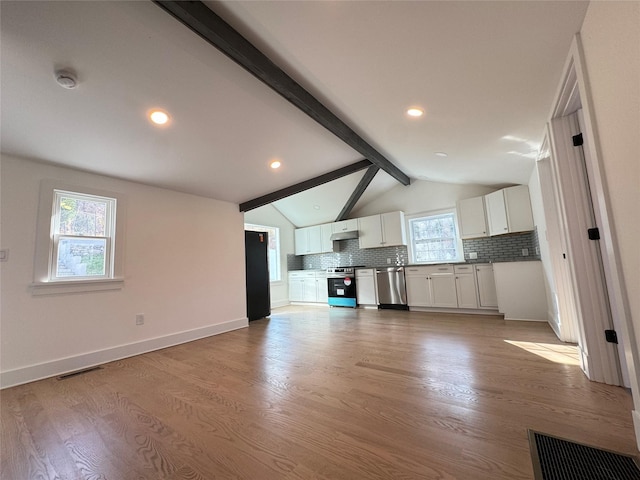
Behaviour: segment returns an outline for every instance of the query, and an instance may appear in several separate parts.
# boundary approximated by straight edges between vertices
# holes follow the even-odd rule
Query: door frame
[[[585,66],[583,49],[580,34],[575,34],[563,72],[562,80],[554,100],[550,120],[565,116],[576,111],[581,107],[583,111],[585,150],[589,152],[585,159],[595,218],[600,231],[600,237],[604,278],[612,316],[616,320],[615,324],[621,328],[619,337],[622,343],[634,405],[632,414],[638,448],[640,449],[640,386],[638,376],[640,372],[640,356],[633,325],[626,287],[622,272],[616,233],[610,206],[608,190],[604,177],[604,169],[601,161],[602,157],[588,76]]]

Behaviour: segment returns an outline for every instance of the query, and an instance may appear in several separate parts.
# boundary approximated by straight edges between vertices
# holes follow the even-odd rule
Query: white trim
[[[88,280],[61,280],[53,282],[35,282],[30,285],[31,292],[33,296],[64,294],[101,291],[118,290],[123,288],[124,282],[124,278],[114,278],[110,279]]]
[[[287,300],[279,300],[281,301],[276,301],[272,302],[271,307],[272,308],[278,308],[290,305],[290,302]]]
[[[490,316],[504,316],[496,309],[480,309],[450,308],[426,307],[413,306],[409,306],[409,311],[432,313],[440,313],[463,314],[479,315]]]
[[[458,214],[456,206],[435,210],[422,212],[405,216],[405,228],[408,232],[407,247],[409,264],[414,265],[434,265],[448,263],[465,263],[463,246],[459,224]],[[428,262],[415,262],[413,255],[413,241],[411,229],[411,222],[412,220],[421,218],[442,215],[446,215],[447,214],[453,214],[454,218],[454,224],[456,231],[457,258],[450,260],[440,260]]]
[[[0,388],[7,388],[67,373],[121,359],[177,345],[207,337],[247,327],[248,319],[244,317],[222,323],[176,333],[132,343],[118,346],[43,363],[6,371],[0,373]]]

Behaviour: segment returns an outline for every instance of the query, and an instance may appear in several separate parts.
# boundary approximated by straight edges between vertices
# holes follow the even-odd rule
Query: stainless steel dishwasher
[[[389,308],[393,309],[408,310],[407,301],[404,267],[385,267],[376,269],[376,274],[378,299],[379,309]]]

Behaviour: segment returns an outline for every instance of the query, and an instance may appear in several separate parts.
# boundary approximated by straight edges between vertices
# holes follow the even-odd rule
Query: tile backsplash
[[[358,239],[340,241],[335,243],[337,251],[333,253],[328,253],[298,256],[291,254],[287,255],[287,264],[288,270],[323,270],[327,268],[341,266],[364,266],[371,267],[391,265],[405,265],[410,263],[407,247],[403,246],[366,249],[360,249]],[[463,240],[463,247],[465,254],[465,260],[470,263],[506,262],[515,261],[540,260],[537,232],[528,232],[467,240]],[[477,259],[470,259],[468,254],[474,251],[477,255]],[[523,249],[528,254],[523,256]]]

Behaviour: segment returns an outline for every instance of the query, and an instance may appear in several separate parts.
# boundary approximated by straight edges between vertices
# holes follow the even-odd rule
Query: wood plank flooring
[[[276,310],[271,318],[252,322],[248,328],[104,365],[103,369],[62,380],[49,379],[1,391],[1,480],[62,479],[120,480],[303,479],[415,479],[516,480],[533,478],[527,435],[528,428],[617,451],[635,455],[630,396],[624,389],[589,382],[577,366],[575,347],[560,343],[546,324],[504,321],[499,317],[314,307],[288,307]]]

